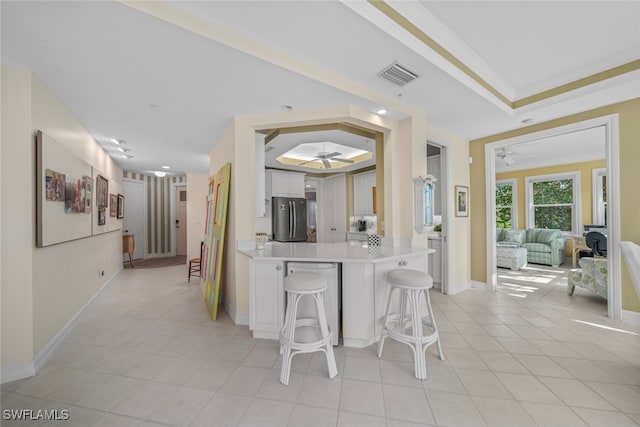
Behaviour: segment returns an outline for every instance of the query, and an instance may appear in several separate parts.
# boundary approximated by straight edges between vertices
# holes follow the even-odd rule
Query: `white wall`
[[[196,258],[200,256],[200,242],[204,239],[206,215],[206,198],[208,194],[208,175],[200,174],[187,174],[187,246],[187,259]]]
[[[42,248],[35,248],[34,230],[35,226],[35,132],[39,129],[80,158],[101,171],[110,181],[110,192],[122,192],[122,170],[107,154],[45,86],[29,71],[2,66],[2,73],[2,234],[2,364],[3,382],[16,365],[22,366],[23,373],[43,362],[46,353],[56,341],[52,341],[86,305],[122,268],[121,245],[121,231],[117,230],[95,236]]]

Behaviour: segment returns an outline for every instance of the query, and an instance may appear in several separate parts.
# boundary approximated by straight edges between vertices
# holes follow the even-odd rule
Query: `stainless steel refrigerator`
[[[307,241],[306,226],[306,200],[301,198],[273,197],[272,202],[273,240],[283,242]]]

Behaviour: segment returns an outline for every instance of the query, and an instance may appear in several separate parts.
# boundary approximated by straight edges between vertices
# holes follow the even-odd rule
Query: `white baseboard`
[[[453,283],[449,283],[447,287],[447,294],[449,295],[453,295],[464,291],[471,288],[471,281],[466,281],[468,282]]]
[[[49,361],[80,317],[95,305],[102,294],[111,286],[115,279],[121,272],[124,268],[120,267],[114,274],[94,295],[67,323],[47,344],[36,356],[35,360],[5,367],[0,367],[0,373],[1,383],[9,382],[33,376]]]
[[[223,305],[229,316],[233,321],[237,325],[244,325],[248,326],[250,322],[249,321],[249,314],[238,314],[227,302],[226,298],[222,298]]]
[[[626,322],[637,324],[640,324],[640,312],[631,311],[627,310],[622,310],[621,315],[621,319]]]
[[[33,360],[28,362],[27,362],[6,366],[2,366],[0,369],[0,383],[3,384],[14,381],[33,376],[36,374],[35,364]]]

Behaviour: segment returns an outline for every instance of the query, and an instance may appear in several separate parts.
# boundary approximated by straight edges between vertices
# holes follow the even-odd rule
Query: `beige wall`
[[[208,192],[208,175],[200,174],[187,174],[186,180],[187,182],[187,246],[187,260],[200,257],[200,243],[204,238],[206,215],[206,199]]]
[[[637,189],[637,183],[640,179],[640,170],[637,165],[640,154],[640,119],[640,99],[634,99],[528,127],[471,141],[470,152],[474,159],[471,169],[471,236],[471,250],[474,255],[471,260],[471,277],[476,280],[486,282],[486,249],[485,161],[484,154],[485,144],[595,118],[617,113],[619,117],[620,183],[621,240],[640,242],[640,228],[638,224],[637,216],[640,211],[640,193]],[[625,264],[622,262],[622,309],[640,312],[640,299],[636,294]]]
[[[110,190],[121,193],[122,171],[43,84],[31,72],[2,66],[2,75],[2,256],[2,369],[12,365],[32,362],[46,346],[85,305],[122,267],[121,242],[121,230],[42,248],[35,248],[34,238],[35,218],[34,196],[35,158],[35,131],[39,129],[107,176],[110,181]],[[104,271],[104,276],[99,275],[98,271]]]
[[[1,306],[1,362],[3,367],[29,361],[34,357],[33,344],[33,311],[32,300],[34,229],[33,215],[35,211],[33,190],[35,187],[33,169],[34,157],[33,149],[34,145],[31,120],[31,73],[25,71],[3,66],[1,70],[1,124],[0,181],[1,211],[0,224],[1,262],[0,266]]]

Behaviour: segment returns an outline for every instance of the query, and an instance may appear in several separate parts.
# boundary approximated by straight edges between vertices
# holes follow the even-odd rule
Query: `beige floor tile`
[[[291,372],[289,378],[289,384],[285,386],[280,381],[280,370],[272,369],[269,373],[256,394],[256,397],[264,399],[276,400],[295,403],[304,380],[304,374],[295,372]]]
[[[386,427],[387,425],[386,421],[384,417],[378,417],[367,415],[348,412],[344,411],[340,411],[338,415],[338,427]]]
[[[254,399],[249,406],[249,407],[238,425],[242,427],[269,426],[278,427],[286,425],[292,412],[293,407],[293,403],[271,401],[260,399]]]
[[[138,419],[124,416],[106,413],[93,423],[89,427],[112,427],[116,426],[121,427],[139,427],[143,420]]]
[[[467,349],[471,348],[469,343],[462,334],[458,333],[454,333],[440,332],[439,336],[441,341],[441,345],[446,349],[453,348],[463,349]],[[386,341],[385,346],[386,348]]]
[[[188,379],[184,385],[191,388],[196,388],[205,390],[216,391],[224,384],[234,371],[238,365],[239,361],[215,360],[211,360],[206,362]]]
[[[576,413],[591,427],[637,427],[638,425],[629,417],[619,412],[614,412],[583,408],[578,408],[574,407],[573,410]]]
[[[456,372],[467,392],[472,396],[489,397],[507,399],[511,399],[512,397],[508,390],[504,386],[492,371],[484,370],[482,371],[466,369],[461,369],[457,368]]]
[[[299,393],[297,403],[312,406],[322,407],[332,409],[339,409],[340,393],[342,385],[342,379],[338,378],[330,379],[326,376],[306,375]]]
[[[429,366],[427,367],[428,374],[427,379],[422,381],[423,389],[428,390],[458,393],[466,393],[465,389],[458,377],[454,368]]]
[[[206,363],[201,360],[184,359],[180,358],[175,360],[152,378],[155,381],[179,385],[183,385],[190,380],[195,373]]]
[[[327,427],[336,426],[338,421],[338,411],[329,409],[300,405],[295,405],[290,416],[287,426],[290,427]]]
[[[213,427],[234,426],[238,424],[251,404],[251,398],[234,395],[230,395],[221,393],[216,393],[208,402],[198,414],[196,418],[188,425],[191,427]]]
[[[76,403],[90,394],[102,388],[112,378],[110,375],[94,373],[95,372],[86,372],[81,375],[75,377],[62,387],[46,396],[47,400],[72,404]]]
[[[119,403],[131,395],[136,390],[142,388],[142,381],[132,378],[114,376],[99,387],[85,396],[76,403],[80,406],[106,411],[110,410]]]
[[[617,382],[616,378],[611,374],[601,368],[596,364],[588,360],[569,358],[553,357],[554,360],[578,379],[586,381],[607,382],[613,383]]]
[[[69,418],[67,419],[60,419],[48,421],[46,424],[47,427],[85,427],[92,424],[97,421],[100,417],[104,415],[104,412],[86,408],[68,405],[63,403],[57,403],[52,402],[39,409],[48,410],[56,410],[60,411],[64,410],[68,410]],[[40,425],[41,421],[38,422]]]
[[[572,379],[568,379],[545,377],[538,378],[557,396],[568,406],[606,410],[615,410],[615,408],[591,389],[580,381]]]
[[[523,407],[539,426],[544,427],[554,427],[558,426],[569,427],[587,427],[587,424],[574,412],[569,408],[565,406],[561,406],[546,404],[526,402],[521,402]]]
[[[130,395],[110,410],[110,412],[117,414],[146,419],[161,405],[166,397],[176,394],[180,388],[174,385],[151,382],[145,382]]]
[[[488,369],[488,367],[474,350],[452,349],[451,348],[446,350],[446,359],[450,366],[457,368],[469,369],[486,370]]]
[[[495,372],[502,372],[513,373],[528,374],[529,372],[514,356],[509,353],[493,352],[480,352],[479,350],[478,354],[491,370]]]
[[[241,364],[247,366],[266,368],[270,369],[274,367],[280,356],[279,351],[279,346],[275,345],[256,345],[247,355],[244,359]]]
[[[404,386],[418,388],[422,389],[422,380],[415,379],[415,366],[413,362],[404,362],[380,360],[379,364],[381,376],[381,380],[383,384],[387,384]]]
[[[496,340],[509,352],[515,354],[544,354],[534,346],[530,342],[523,338],[517,338],[497,337]]]
[[[552,359],[545,355],[537,355],[515,354],[514,357],[534,375],[564,378],[575,378],[572,374],[558,364]]]
[[[523,402],[529,402],[555,404],[563,404],[556,396],[535,377],[530,375],[526,375],[502,373],[496,373],[496,375],[514,397],[517,400]]]
[[[470,397],[466,395],[428,390],[427,397],[435,420],[438,425],[449,426],[447,425],[458,426],[487,426]]]
[[[81,370],[69,368],[60,368],[42,375],[38,375],[27,380],[20,386],[16,390],[18,393],[36,397],[43,397],[52,393],[61,388],[76,378],[84,374],[85,372]]]
[[[478,352],[504,352],[506,351],[503,346],[499,344],[495,338],[488,336],[465,336],[466,340],[468,341],[472,348]]]
[[[390,385],[383,385],[383,393],[385,414],[388,419],[392,419],[417,423],[435,424],[424,390],[420,389]]]
[[[522,427],[535,427],[536,423],[531,418],[523,408],[520,403],[514,400],[508,400],[474,396],[472,398],[477,408],[488,426],[502,427],[511,427],[515,426]]]
[[[378,383],[363,381],[343,379],[340,397],[339,410],[384,417],[385,413],[383,399],[382,385]]]
[[[220,391],[231,394],[238,394],[251,397],[254,396],[261,386],[270,371],[270,370],[263,368],[258,368],[242,366],[239,366],[231,375],[224,384],[220,387]]]
[[[593,361],[594,364],[608,373],[614,376],[618,383],[630,385],[640,385],[640,365],[634,365],[626,363],[621,363],[609,361]],[[639,361],[640,359],[640,351],[639,353]]]
[[[142,379],[151,379],[176,360],[175,359],[167,356],[152,355],[148,355],[139,360],[123,372],[122,375]]]
[[[632,388],[626,385],[594,382],[590,381],[585,381],[585,383],[613,405],[622,411],[627,413],[640,414],[640,393]]]
[[[503,324],[482,324],[483,328],[488,332],[488,334],[494,337],[500,337],[519,338],[520,336],[508,326]]]
[[[345,360],[342,372],[343,372],[342,377],[346,379],[351,379],[368,381],[381,382],[381,377],[378,359],[353,357],[347,356]]]
[[[532,344],[546,355],[554,357],[581,358],[581,355],[580,355],[562,343],[556,341],[542,340],[535,340],[531,339],[528,341]]]

